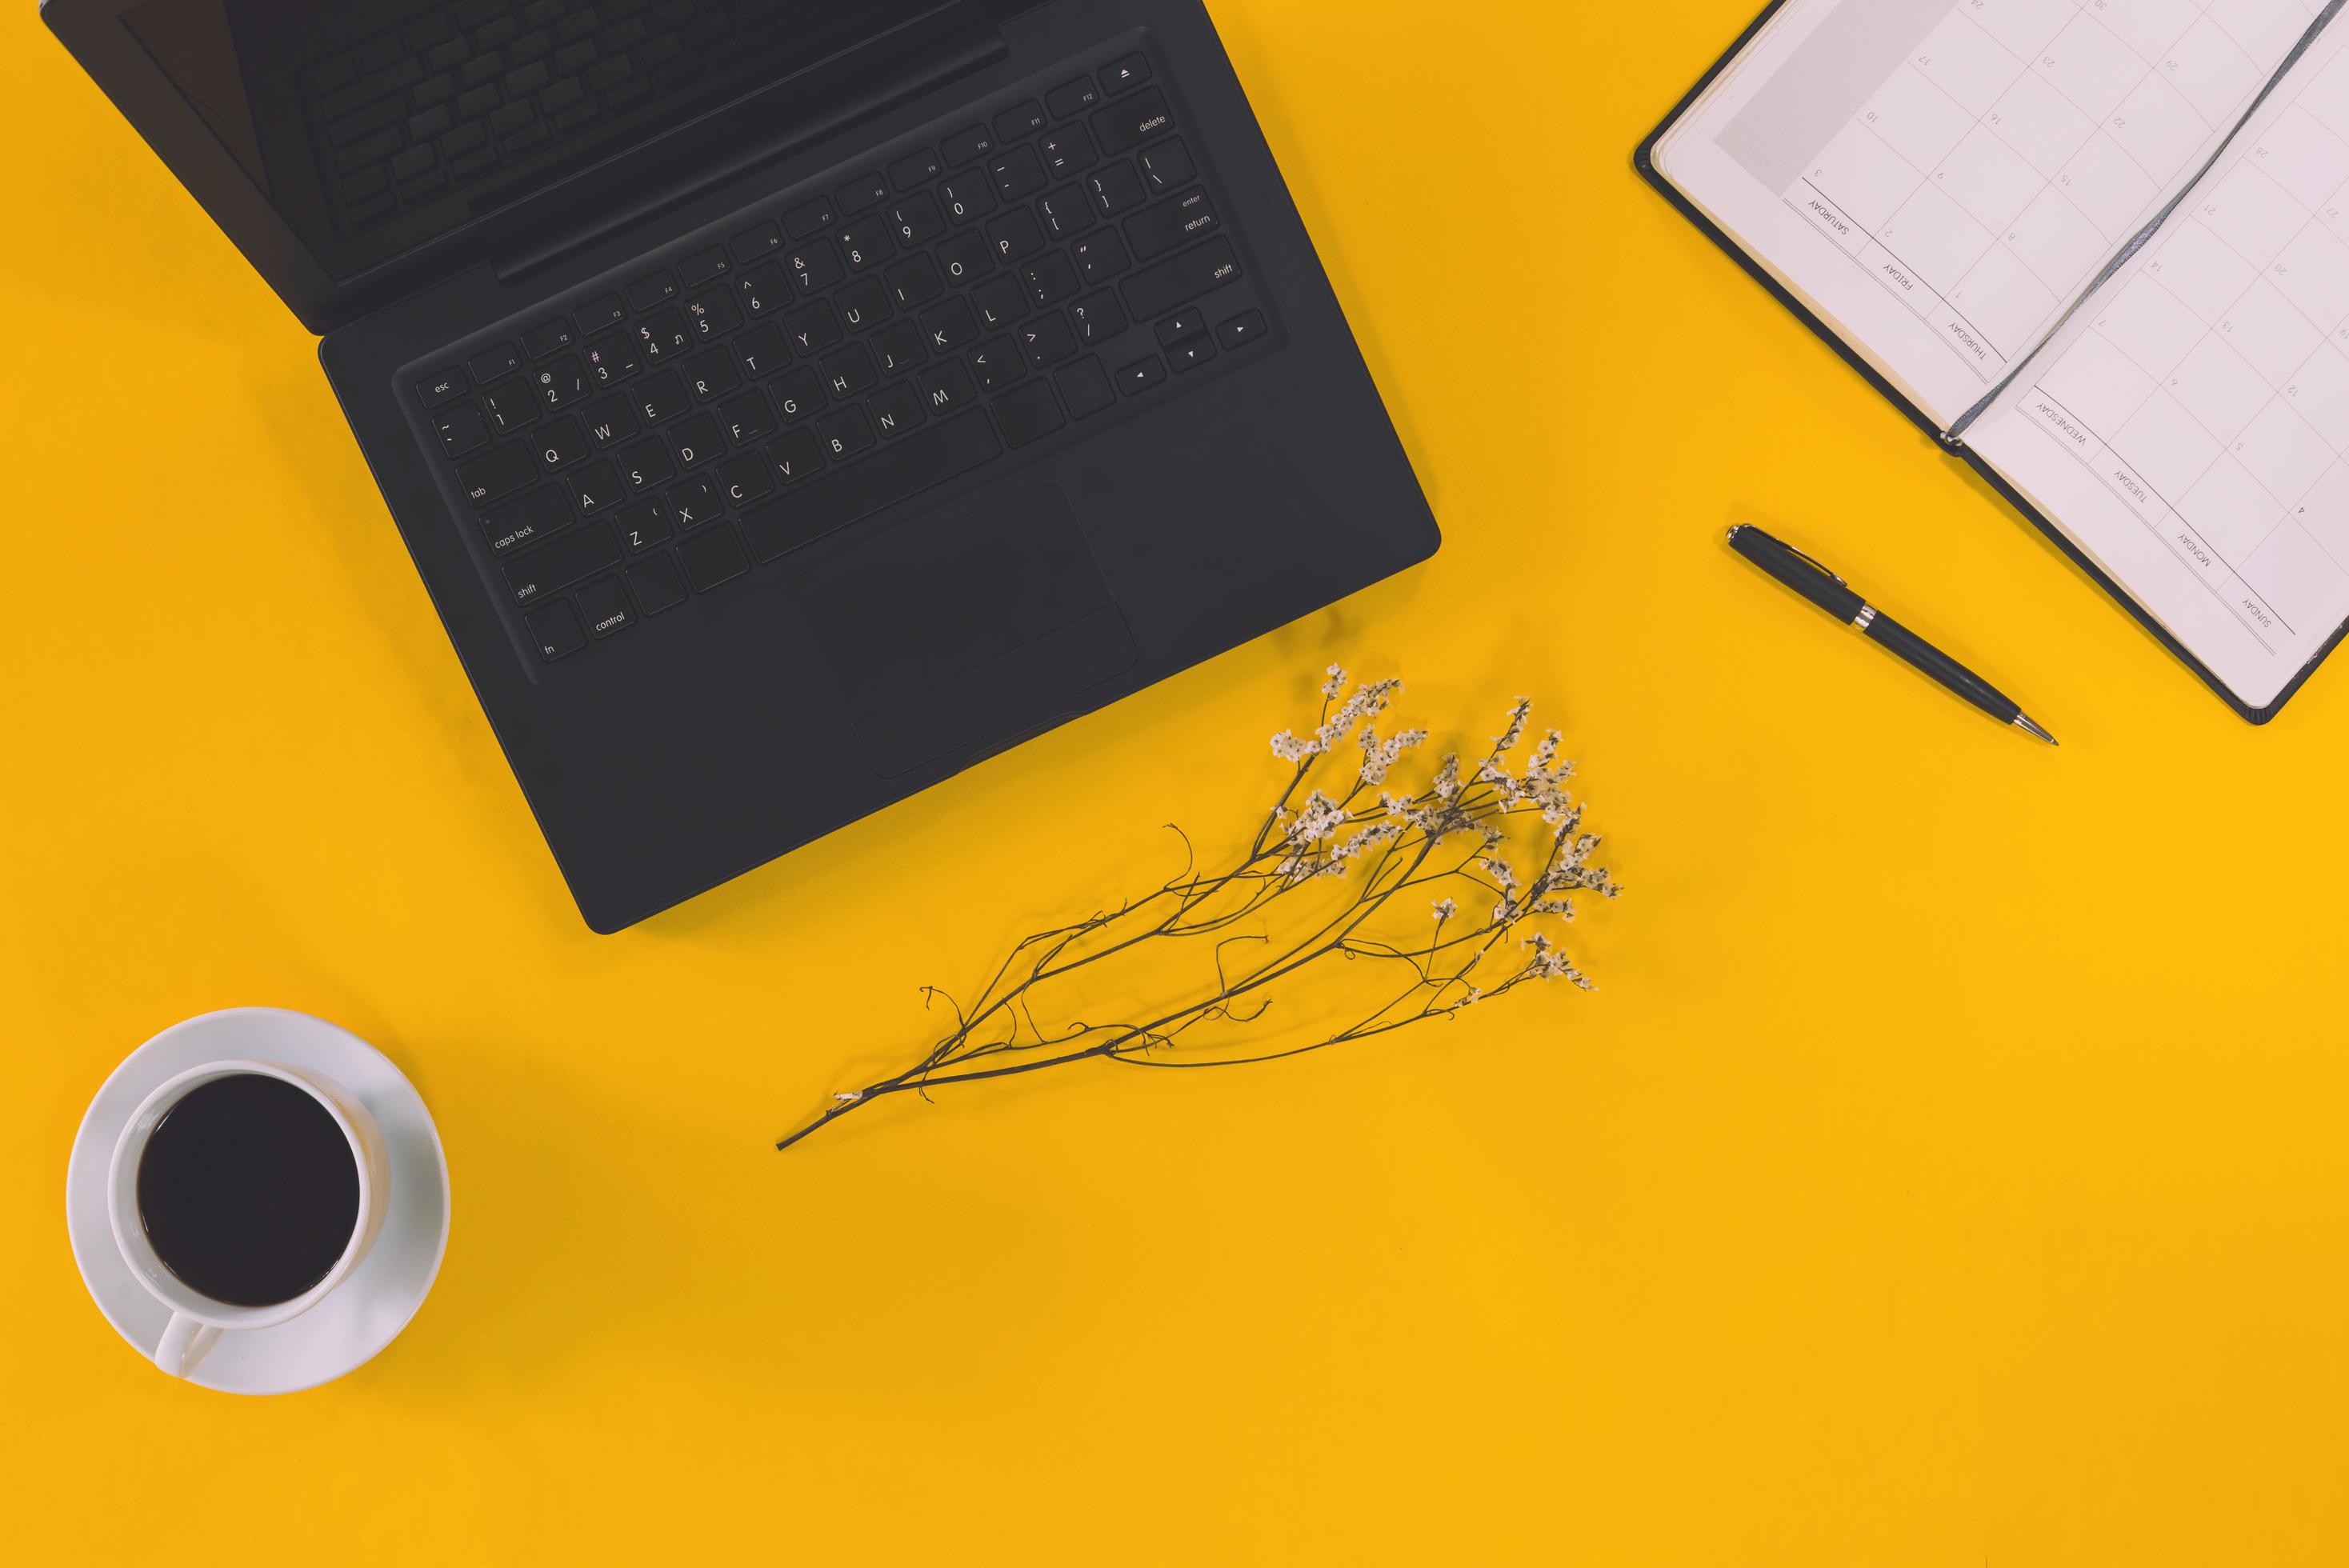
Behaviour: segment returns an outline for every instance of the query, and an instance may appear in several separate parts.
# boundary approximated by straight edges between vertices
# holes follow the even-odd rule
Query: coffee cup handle
[[[159,1368],[174,1377],[188,1377],[220,1337],[222,1330],[187,1315],[174,1312],[153,1355]]]

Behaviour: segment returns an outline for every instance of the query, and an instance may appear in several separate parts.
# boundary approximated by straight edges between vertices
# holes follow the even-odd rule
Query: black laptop
[[[46,0],[45,21],[305,325],[424,582],[587,923],[616,931],[1059,724],[1302,614],[1433,552],[1438,531],[1228,60],[1197,0],[452,0],[325,5],[306,0]]]

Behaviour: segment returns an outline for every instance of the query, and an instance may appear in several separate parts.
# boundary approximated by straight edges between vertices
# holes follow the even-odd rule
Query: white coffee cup
[[[183,1071],[150,1093],[134,1112],[115,1143],[109,1174],[109,1212],[116,1246],[139,1283],[172,1313],[153,1356],[158,1367],[177,1377],[189,1376],[223,1333],[266,1328],[293,1319],[318,1304],[344,1282],[365,1256],[381,1229],[390,1182],[385,1143],[372,1115],[349,1092],[323,1076],[256,1060],[222,1059]],[[275,1078],[310,1095],[330,1115],[350,1146],[358,1179],[357,1218],[341,1255],[316,1284],[291,1300],[262,1306],[243,1306],[219,1301],[193,1290],[169,1269],[149,1241],[137,1200],[137,1177],[146,1145],[168,1112],[191,1090],[221,1078],[247,1074]]]

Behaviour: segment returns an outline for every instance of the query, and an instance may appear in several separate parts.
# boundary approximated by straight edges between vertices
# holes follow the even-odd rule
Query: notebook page
[[[1966,439],[2251,706],[2266,706],[2349,618],[2349,25],[2335,21],[2321,33],[2230,150],[2164,226],[1968,432]]]
[[[2214,156],[2321,9],[2322,0],[1792,0],[1736,68],[1677,125],[1658,158],[1666,176],[1946,429],[2033,351],[2101,270]]]

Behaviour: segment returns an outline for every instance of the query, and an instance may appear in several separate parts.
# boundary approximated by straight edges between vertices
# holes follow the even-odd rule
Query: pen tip
[[[2059,744],[2053,735],[2027,716],[2018,713],[2013,723],[2029,734],[2053,746]]]

